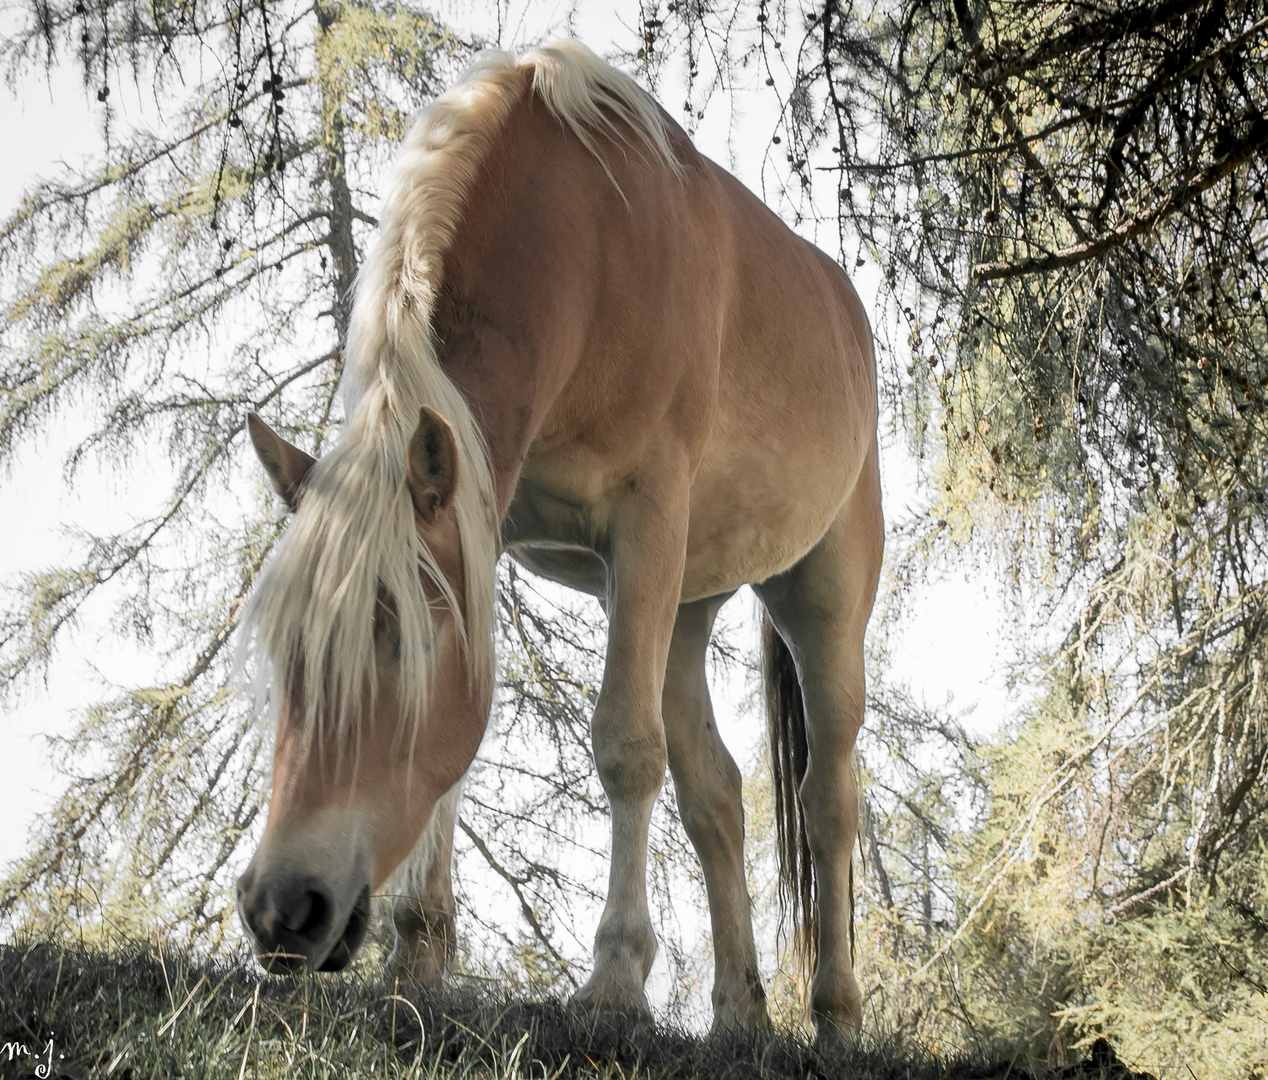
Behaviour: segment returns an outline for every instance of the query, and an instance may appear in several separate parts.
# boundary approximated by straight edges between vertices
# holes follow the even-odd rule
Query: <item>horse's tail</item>
[[[809,762],[804,703],[793,656],[766,614],[763,621],[763,671],[766,697],[779,865],[779,896],[782,926],[791,923],[794,952],[808,974],[814,971],[817,961],[817,891],[812,858],[807,838],[800,789]]]

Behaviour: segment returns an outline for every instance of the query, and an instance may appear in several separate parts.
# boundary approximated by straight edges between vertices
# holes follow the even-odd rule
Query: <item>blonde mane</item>
[[[530,88],[612,176],[603,152],[630,144],[629,131],[677,175],[682,175],[662,115],[636,83],[575,42],[561,42],[518,58],[503,52],[482,52],[457,84],[421,113],[404,142],[388,187],[378,244],[360,272],[351,319],[342,385],[348,422],[337,444],[309,473],[293,523],[255,588],[243,620],[272,662],[272,672],[304,671],[304,726],[310,740],[323,722],[333,723],[340,744],[357,729],[367,688],[372,701],[377,688],[373,632],[375,607],[381,588],[394,597],[401,639],[399,686],[403,717],[420,717],[428,701],[435,629],[420,570],[453,610],[476,693],[491,694],[494,672],[494,575],[499,540],[493,478],[483,437],[469,406],[439,365],[431,321],[447,252],[462,218],[464,200],[512,108]],[[448,419],[459,444],[459,482],[454,504],[464,552],[465,610],[461,610],[434,558],[418,535],[405,479],[406,449],[424,403]]]

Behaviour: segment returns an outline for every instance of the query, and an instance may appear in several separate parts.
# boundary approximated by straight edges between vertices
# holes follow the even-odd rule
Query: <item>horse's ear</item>
[[[275,489],[293,513],[298,507],[300,486],[315,462],[313,457],[280,437],[254,412],[249,412],[247,420],[249,433],[255,449]]]
[[[410,440],[407,456],[407,481],[414,507],[424,523],[431,524],[452,502],[456,491],[458,475],[458,456],[455,436],[448,422],[431,408],[421,406],[418,425]]]

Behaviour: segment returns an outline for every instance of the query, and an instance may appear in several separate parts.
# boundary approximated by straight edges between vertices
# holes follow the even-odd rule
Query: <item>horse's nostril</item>
[[[307,946],[316,945],[324,939],[330,929],[332,906],[330,899],[320,890],[302,887],[275,887],[245,898],[243,912],[248,926],[266,951],[283,949],[307,951]]]
[[[326,897],[320,892],[308,890],[296,905],[292,921],[287,923],[288,927],[300,937],[312,941],[316,941],[324,936],[329,927],[330,905]]]
[[[265,903],[266,917],[262,921],[266,930],[271,931],[274,936],[312,942],[322,937],[328,929],[330,905],[323,893],[312,889],[270,889]]]

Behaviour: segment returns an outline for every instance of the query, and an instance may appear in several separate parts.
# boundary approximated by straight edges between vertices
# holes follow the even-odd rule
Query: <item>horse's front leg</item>
[[[434,988],[438,988],[456,950],[455,909],[451,878],[453,835],[462,786],[460,781],[438,801],[428,825],[414,850],[392,878],[392,919],[395,940],[387,962],[389,975]]]
[[[685,468],[670,468],[653,477],[642,475],[610,517],[606,602],[609,630],[605,672],[593,719],[592,742],[596,764],[610,807],[613,824],[608,898],[596,933],[594,971],[573,1000],[587,1006],[642,1013],[649,1011],[643,986],[656,952],[656,941],[648,910],[645,873],[650,814],[664,780],[667,757],[661,703],[668,651],[681,591],[687,537],[688,485]]]

